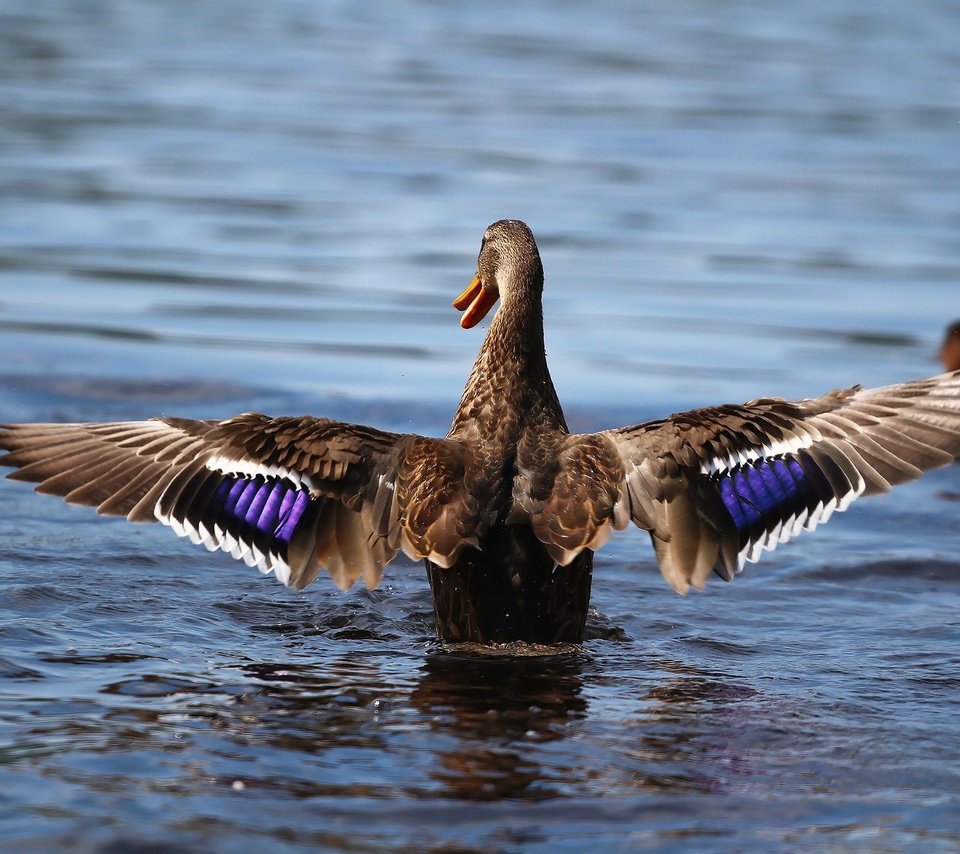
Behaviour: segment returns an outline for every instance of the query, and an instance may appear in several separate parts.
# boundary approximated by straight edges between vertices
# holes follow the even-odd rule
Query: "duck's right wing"
[[[857,497],[888,491],[894,485],[917,478],[926,470],[948,464],[960,456],[960,371],[927,379],[874,389],[853,388],[834,391],[816,399],[793,401],[770,398],[676,414],[666,419],[609,431],[562,438],[552,456],[554,465],[520,470],[514,516],[524,515],[559,564],[567,564],[582,548],[598,548],[610,534],[632,522],[650,532],[663,576],[679,592],[704,585],[711,569],[727,581],[764,551],[826,521],[834,511],[843,510]]]

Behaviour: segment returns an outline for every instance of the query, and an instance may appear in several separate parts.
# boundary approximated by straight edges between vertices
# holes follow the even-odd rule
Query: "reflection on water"
[[[95,2],[83,4],[5,4],[0,15],[0,421],[143,419],[157,414],[223,418],[241,411],[312,413],[399,431],[444,434],[483,331],[463,332],[449,303],[471,277],[482,228],[502,216],[525,218],[537,234],[546,267],[546,341],[555,382],[575,430],[635,422],[692,406],[771,395],[809,396],[843,384],[881,384],[937,371],[932,356],[945,322],[960,314],[956,119],[957,11],[952,3],[858,4],[849,1],[770,5],[683,0],[678,4],[404,1],[387,11],[363,4]],[[703,596],[673,597],[657,574],[646,536],[626,531],[599,553],[585,649],[544,655],[509,648],[494,655],[436,645],[424,570],[396,561],[379,590],[340,593],[324,580],[300,595],[147,526],[136,528],[0,485],[0,849],[49,851],[562,850],[957,850],[959,770],[957,467],[863,505]]]
[[[649,664],[659,677],[642,696],[622,699],[635,710],[619,723],[629,736],[618,757],[599,765],[587,755],[575,772],[560,744],[581,739],[590,721],[589,695],[605,677],[587,652],[520,658],[443,652],[427,653],[414,680],[392,678],[377,661],[351,655],[328,659],[323,665],[253,662],[237,666],[234,680],[223,682],[151,672],[150,656],[127,654],[47,656],[45,662],[84,667],[144,663],[138,674],[102,685],[96,703],[74,704],[70,712],[86,711],[81,719],[70,719],[62,702],[45,709],[50,723],[30,728],[24,735],[38,747],[9,754],[11,762],[65,753],[116,756],[163,747],[172,730],[179,750],[192,751],[205,744],[214,785],[303,797],[395,797],[401,790],[405,797],[493,802],[503,799],[539,801],[602,793],[619,798],[635,792],[712,792],[724,784],[709,771],[715,765],[747,773],[717,731],[711,740],[701,739],[704,719],[734,715],[737,705],[756,693],[674,662]],[[308,766],[338,764],[347,752],[361,765],[368,761],[375,778],[360,783],[353,773],[335,781],[313,778]],[[114,781],[124,763],[104,758],[86,782],[101,787],[104,772]],[[295,754],[300,770],[273,774],[260,766],[276,764],[274,752]],[[417,745],[427,753],[405,769],[403,756]],[[189,780],[153,780],[147,786],[191,787]],[[238,770],[216,770],[219,755]],[[228,759],[249,754],[239,765]],[[598,753],[613,746],[597,744]]]
[[[538,800],[561,796],[576,782],[564,779],[568,768],[547,766],[539,759],[544,744],[565,739],[574,723],[586,717],[587,709],[581,676],[585,655],[579,652],[545,657],[506,658],[478,655],[435,654],[427,657],[419,681],[410,698],[411,704],[430,720],[431,728],[439,735],[455,739],[450,750],[441,752],[431,777],[443,786],[447,796],[471,800],[527,799]]]

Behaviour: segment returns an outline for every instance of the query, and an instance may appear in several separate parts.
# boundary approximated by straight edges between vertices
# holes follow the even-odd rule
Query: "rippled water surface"
[[[539,238],[547,272],[546,319],[550,364],[573,426],[582,430],[640,421],[688,407],[774,394],[803,397],[855,382],[878,384],[936,373],[933,355],[943,325],[960,311],[960,14],[952,2],[669,3],[487,3],[103,2],[0,4],[0,421],[42,421],[307,412],[437,435],[444,433],[483,331],[462,332],[448,303],[470,278],[483,227],[502,216],[527,219]],[[751,567],[735,582],[680,599],[661,581],[644,535],[623,534],[598,555],[587,643],[552,655],[446,649],[434,642],[430,598],[422,569],[399,559],[379,590],[340,593],[324,580],[300,594],[152,527],[135,527],[34,495],[23,484],[0,483],[0,849],[45,851],[428,850],[956,850],[960,845],[960,472],[954,467],[870,502]]]

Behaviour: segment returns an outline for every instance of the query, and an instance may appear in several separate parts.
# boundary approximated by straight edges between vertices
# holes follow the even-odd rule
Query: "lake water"
[[[581,430],[637,422],[686,408],[765,395],[808,396],[851,383],[880,384],[932,374],[941,328],[960,312],[960,13],[954,2],[669,3],[528,3],[407,0],[395,4],[93,1],[73,4],[0,3],[0,421],[105,420],[167,414],[219,417],[246,410],[327,415],[397,430],[444,434],[484,329],[463,332],[449,303],[470,278],[484,226],[504,216],[527,220],[539,239],[548,277],[545,305],[549,359],[572,425]],[[588,637],[581,651],[541,657],[468,653],[436,644],[424,571],[400,559],[377,591],[338,592],[324,579],[300,594],[154,527],[135,527],[34,495],[23,484],[0,483],[0,849],[23,851],[475,851],[698,850],[956,851],[960,844],[960,469],[952,467],[851,511],[700,596],[676,597],[659,577],[646,535],[626,532],[598,553]]]

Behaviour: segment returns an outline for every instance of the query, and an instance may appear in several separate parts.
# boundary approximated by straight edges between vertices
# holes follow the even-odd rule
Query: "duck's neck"
[[[513,287],[497,311],[474,365],[448,435],[471,436],[493,442],[514,443],[524,428],[531,425],[566,431],[565,419],[546,364],[541,302],[542,274]]]

